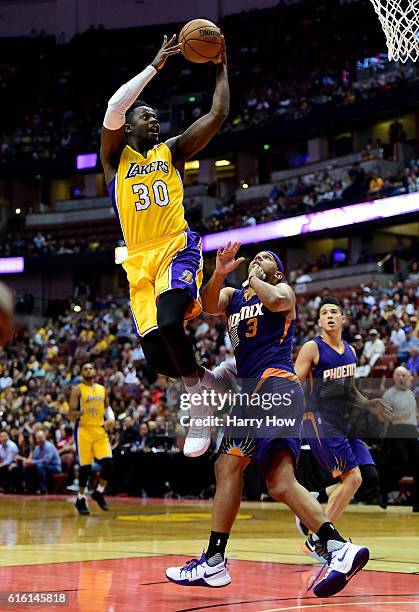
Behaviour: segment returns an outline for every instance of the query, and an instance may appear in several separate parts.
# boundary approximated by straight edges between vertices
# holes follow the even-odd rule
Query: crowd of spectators
[[[227,41],[231,87],[231,114],[224,130],[236,130],[273,121],[303,117],[319,108],[330,106],[348,105],[396,87],[402,87],[416,75],[409,66],[399,70],[378,70],[365,78],[357,74],[357,61],[384,51],[383,33],[368,1],[345,4],[329,0],[314,3],[307,0],[295,5],[279,5],[271,9],[250,11],[222,18],[220,24]],[[93,28],[76,36],[67,44],[45,35],[1,42],[0,85],[5,112],[0,120],[0,161],[57,158],[64,154],[98,149],[99,133],[107,100],[123,81],[133,76],[152,58],[161,39],[161,26],[121,31]],[[164,71],[164,89],[156,78],[147,88],[146,97],[156,105],[170,113],[174,130],[180,129],[202,114],[209,103],[208,94],[200,95],[193,104],[168,109],[167,102],[171,95],[194,93],[207,90],[207,83],[214,78],[210,66],[194,65],[179,57],[166,64]],[[179,31],[182,24],[174,24],[173,31]]]
[[[161,479],[144,480],[144,476],[155,468],[135,469],[139,461],[149,461],[155,457],[181,457],[177,443],[183,432],[178,420],[178,387],[171,380],[157,375],[147,367],[141,347],[133,334],[131,317],[125,305],[110,296],[86,305],[78,312],[70,311],[54,320],[50,319],[31,331],[23,327],[0,353],[0,403],[1,429],[0,440],[0,470],[1,486],[6,490],[46,492],[49,475],[64,471],[67,486],[78,478],[72,424],[69,419],[68,397],[72,386],[81,381],[79,364],[86,359],[94,360],[97,371],[97,380],[109,389],[110,403],[117,418],[111,440],[114,451],[116,469],[111,490],[116,493],[126,492],[133,495],[164,494],[175,488],[166,475],[171,472],[166,465],[161,471]],[[406,365],[415,380],[412,388],[418,390],[419,360],[419,276],[417,264],[413,264],[404,282],[390,281],[382,288],[376,280],[368,287],[360,287],[342,300],[349,320],[345,330],[345,337],[355,348],[359,361],[356,377],[366,379],[377,378],[377,368],[390,351],[392,361],[378,371],[378,375],[388,381],[397,365]],[[222,318],[202,316],[189,323],[188,328],[199,361],[210,369],[232,357],[232,349]],[[318,333],[317,308],[326,289],[317,296],[299,297],[299,316],[296,330],[294,351]]]
[[[85,240],[78,238],[70,237],[66,239],[56,239],[53,234],[41,231],[36,232],[35,236],[27,235],[23,229],[22,233],[6,233],[0,243],[0,256],[4,257],[13,256],[34,256],[57,255],[63,255],[83,253],[91,253],[102,250],[116,247],[113,234],[110,233],[109,240],[103,241],[98,239],[93,233],[90,238]]]
[[[387,172],[381,176],[378,170],[365,171],[361,162],[355,162],[349,170],[344,172],[337,178],[328,170],[306,174],[296,179],[274,183],[268,197],[246,206],[246,212],[239,214],[237,204],[219,205],[211,216],[204,221],[208,231],[217,232],[236,227],[249,226],[272,221],[292,216],[334,208],[359,202],[412,193],[419,191],[419,159],[413,159],[408,162],[396,173]],[[371,155],[369,146],[366,154]],[[377,143],[371,143],[375,149]]]

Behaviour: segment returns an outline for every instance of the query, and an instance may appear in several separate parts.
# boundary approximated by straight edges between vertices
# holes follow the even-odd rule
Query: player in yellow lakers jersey
[[[113,410],[108,406],[108,397],[105,387],[95,382],[96,371],[92,362],[83,362],[80,368],[82,382],[72,389],[70,400],[70,416],[77,419],[75,429],[75,440],[77,449],[79,465],[79,492],[75,506],[80,514],[88,515],[89,511],[86,503],[85,490],[90,475],[92,462],[96,459],[100,462],[101,466],[100,480],[96,490],[92,493],[92,497],[103,510],[107,511],[109,508],[104,497],[104,491],[112,470],[112,452],[107,431],[113,424],[114,420]]]
[[[150,66],[119,89],[109,101],[103,124],[101,142],[101,159],[110,196],[123,233],[129,256],[124,263],[130,286],[131,307],[136,330],[149,365],[159,373],[173,377],[182,377],[190,393],[199,393],[201,389],[193,348],[184,331],[184,320],[194,317],[202,310],[198,291],[202,280],[202,259],[200,236],[189,229],[184,216],[182,173],[186,161],[206,146],[225,120],[229,109],[229,92],[226,57],[224,46],[215,62],[217,66],[216,84],[211,110],[196,121],[180,135],[159,144],[159,126],[157,114],[153,108],[137,98],[151,78],[162,69],[168,57],[180,52],[174,36],[168,41],[165,35],[163,45]],[[186,455],[197,456],[206,451],[210,442],[210,428],[190,428],[184,449]],[[204,416],[205,410],[202,404],[194,407],[192,416]]]

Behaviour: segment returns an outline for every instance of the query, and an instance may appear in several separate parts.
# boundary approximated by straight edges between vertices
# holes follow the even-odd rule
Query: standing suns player
[[[103,511],[108,511],[109,507],[104,497],[104,492],[112,471],[112,451],[107,432],[114,424],[114,414],[108,403],[108,395],[104,386],[95,382],[96,372],[94,366],[91,362],[83,362],[80,367],[82,382],[75,386],[72,390],[70,398],[70,417],[77,419],[74,434],[77,450],[79,465],[79,491],[75,506],[79,513],[83,515],[89,515],[86,499],[86,488],[91,471],[91,466],[96,458],[100,462],[101,468],[99,483],[91,496]]]
[[[378,495],[378,472],[370,453],[364,442],[358,438],[348,438],[353,408],[365,409],[376,415],[382,420],[391,419],[391,410],[378,398],[369,400],[361,394],[355,385],[356,354],[354,349],[342,337],[342,331],[345,320],[342,307],[336,298],[328,296],[322,299],[318,311],[318,324],[321,329],[321,335],[307,342],[302,346],[295,363],[295,370],[302,385],[309,377],[306,391],[307,405],[303,426],[303,433],[316,459],[327,471],[331,477],[340,479],[339,483],[326,488],[328,501],[325,513],[331,522],[337,521],[362,483]],[[297,517],[297,526],[300,532],[308,537],[305,544],[306,550],[316,558],[323,561],[327,553],[315,534],[309,536],[309,530]]]
[[[159,144],[159,125],[156,111],[145,102],[137,99],[144,87],[163,67],[168,57],[179,52],[181,46],[175,43],[175,35],[168,41],[165,35],[163,45],[152,63],[142,72],[120,88],[109,101],[101,133],[101,159],[110,196],[123,233],[128,255],[124,265],[130,286],[130,302],[135,325],[148,365],[161,374],[183,379],[188,392],[196,394],[201,392],[197,363],[192,345],[185,334],[184,321],[198,315],[202,309],[199,292],[202,281],[202,257],[200,236],[189,229],[184,216],[182,172],[186,161],[206,146],[226,119],[229,109],[229,91],[226,56],[224,47],[215,62],[217,66],[216,84],[210,111],[196,121],[180,135]],[[186,456],[199,456],[208,449],[210,442],[210,427],[190,427],[183,450]],[[191,411],[192,416],[205,416],[202,402]]]
[[[226,430],[215,467],[216,479],[216,493],[213,503],[212,529],[207,550],[200,557],[181,567],[171,567],[166,570],[167,579],[179,585],[219,587],[227,585],[232,581],[225,564],[225,548],[241,502],[243,472],[252,458],[256,460],[263,471],[269,493],[276,500],[284,503],[308,525],[329,552],[328,568],[325,574],[314,586],[314,594],[319,597],[328,597],[342,590],[353,576],[368,562],[369,550],[345,541],[325,515],[320,504],[295,479],[295,469],[301,445],[300,433],[304,409],[303,391],[294,370],[291,353],[296,317],[296,302],[294,292],[283,280],[284,268],[278,256],[269,250],[258,253],[248,267],[248,289],[236,289],[224,286],[225,277],[242,263],[244,258],[234,259],[240,244],[228,245],[224,250],[218,249],[215,271],[203,292],[203,305],[206,312],[227,315],[229,333],[235,353],[238,379],[242,391],[250,390],[250,401],[243,407],[235,402],[230,417],[261,417],[262,426],[246,425],[239,432]],[[267,417],[286,416],[295,424],[285,431],[283,427],[267,423]],[[269,412],[257,399],[270,401]]]

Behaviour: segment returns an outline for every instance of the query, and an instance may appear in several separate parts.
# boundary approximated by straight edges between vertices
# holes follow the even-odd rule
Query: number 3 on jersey
[[[152,203],[149,188],[146,184],[139,183],[132,185],[132,190],[134,194],[139,196],[139,200],[135,202],[136,210],[140,212],[148,209]],[[156,180],[152,185],[153,196],[155,204],[162,207],[169,205],[169,195],[167,186],[165,182],[161,180]]]
[[[245,334],[248,338],[256,336],[257,331],[258,321],[257,317],[254,317],[247,320],[247,326],[248,326],[246,334]]]

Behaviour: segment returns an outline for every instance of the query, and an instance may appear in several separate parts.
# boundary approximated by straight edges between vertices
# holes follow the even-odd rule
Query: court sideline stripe
[[[371,606],[380,605],[391,605],[395,604],[399,605],[404,604],[418,604],[418,600],[416,601],[395,601],[385,602],[381,601],[375,602],[354,602],[334,604],[332,603],[322,603],[311,605],[297,606],[277,608],[258,611],[261,612],[283,612],[291,610],[311,609],[312,608],[339,606],[339,608],[346,606],[363,606],[367,605]]]
[[[199,610],[204,610],[228,606],[237,606],[245,604],[252,604],[259,603],[296,601],[297,597],[290,597],[288,598],[278,598],[262,600],[252,600],[233,602],[229,602],[216,604],[212,604],[198,607],[177,610],[174,612],[193,612]],[[391,593],[393,594],[380,594],[362,595],[363,598],[388,597],[415,597],[419,598],[419,594],[417,593],[405,593],[397,594]],[[341,599],[345,599],[359,597],[355,595],[343,595],[341,596],[335,596],[334,600]],[[318,601],[314,595],[309,597],[302,597],[298,599],[301,601]],[[283,610],[288,609],[299,609],[298,608],[283,608]],[[413,603],[419,603],[419,599],[418,600]],[[263,612],[270,612],[267,610],[263,610]],[[345,605],[343,602],[338,605]],[[367,602],[370,604],[375,602]]]

